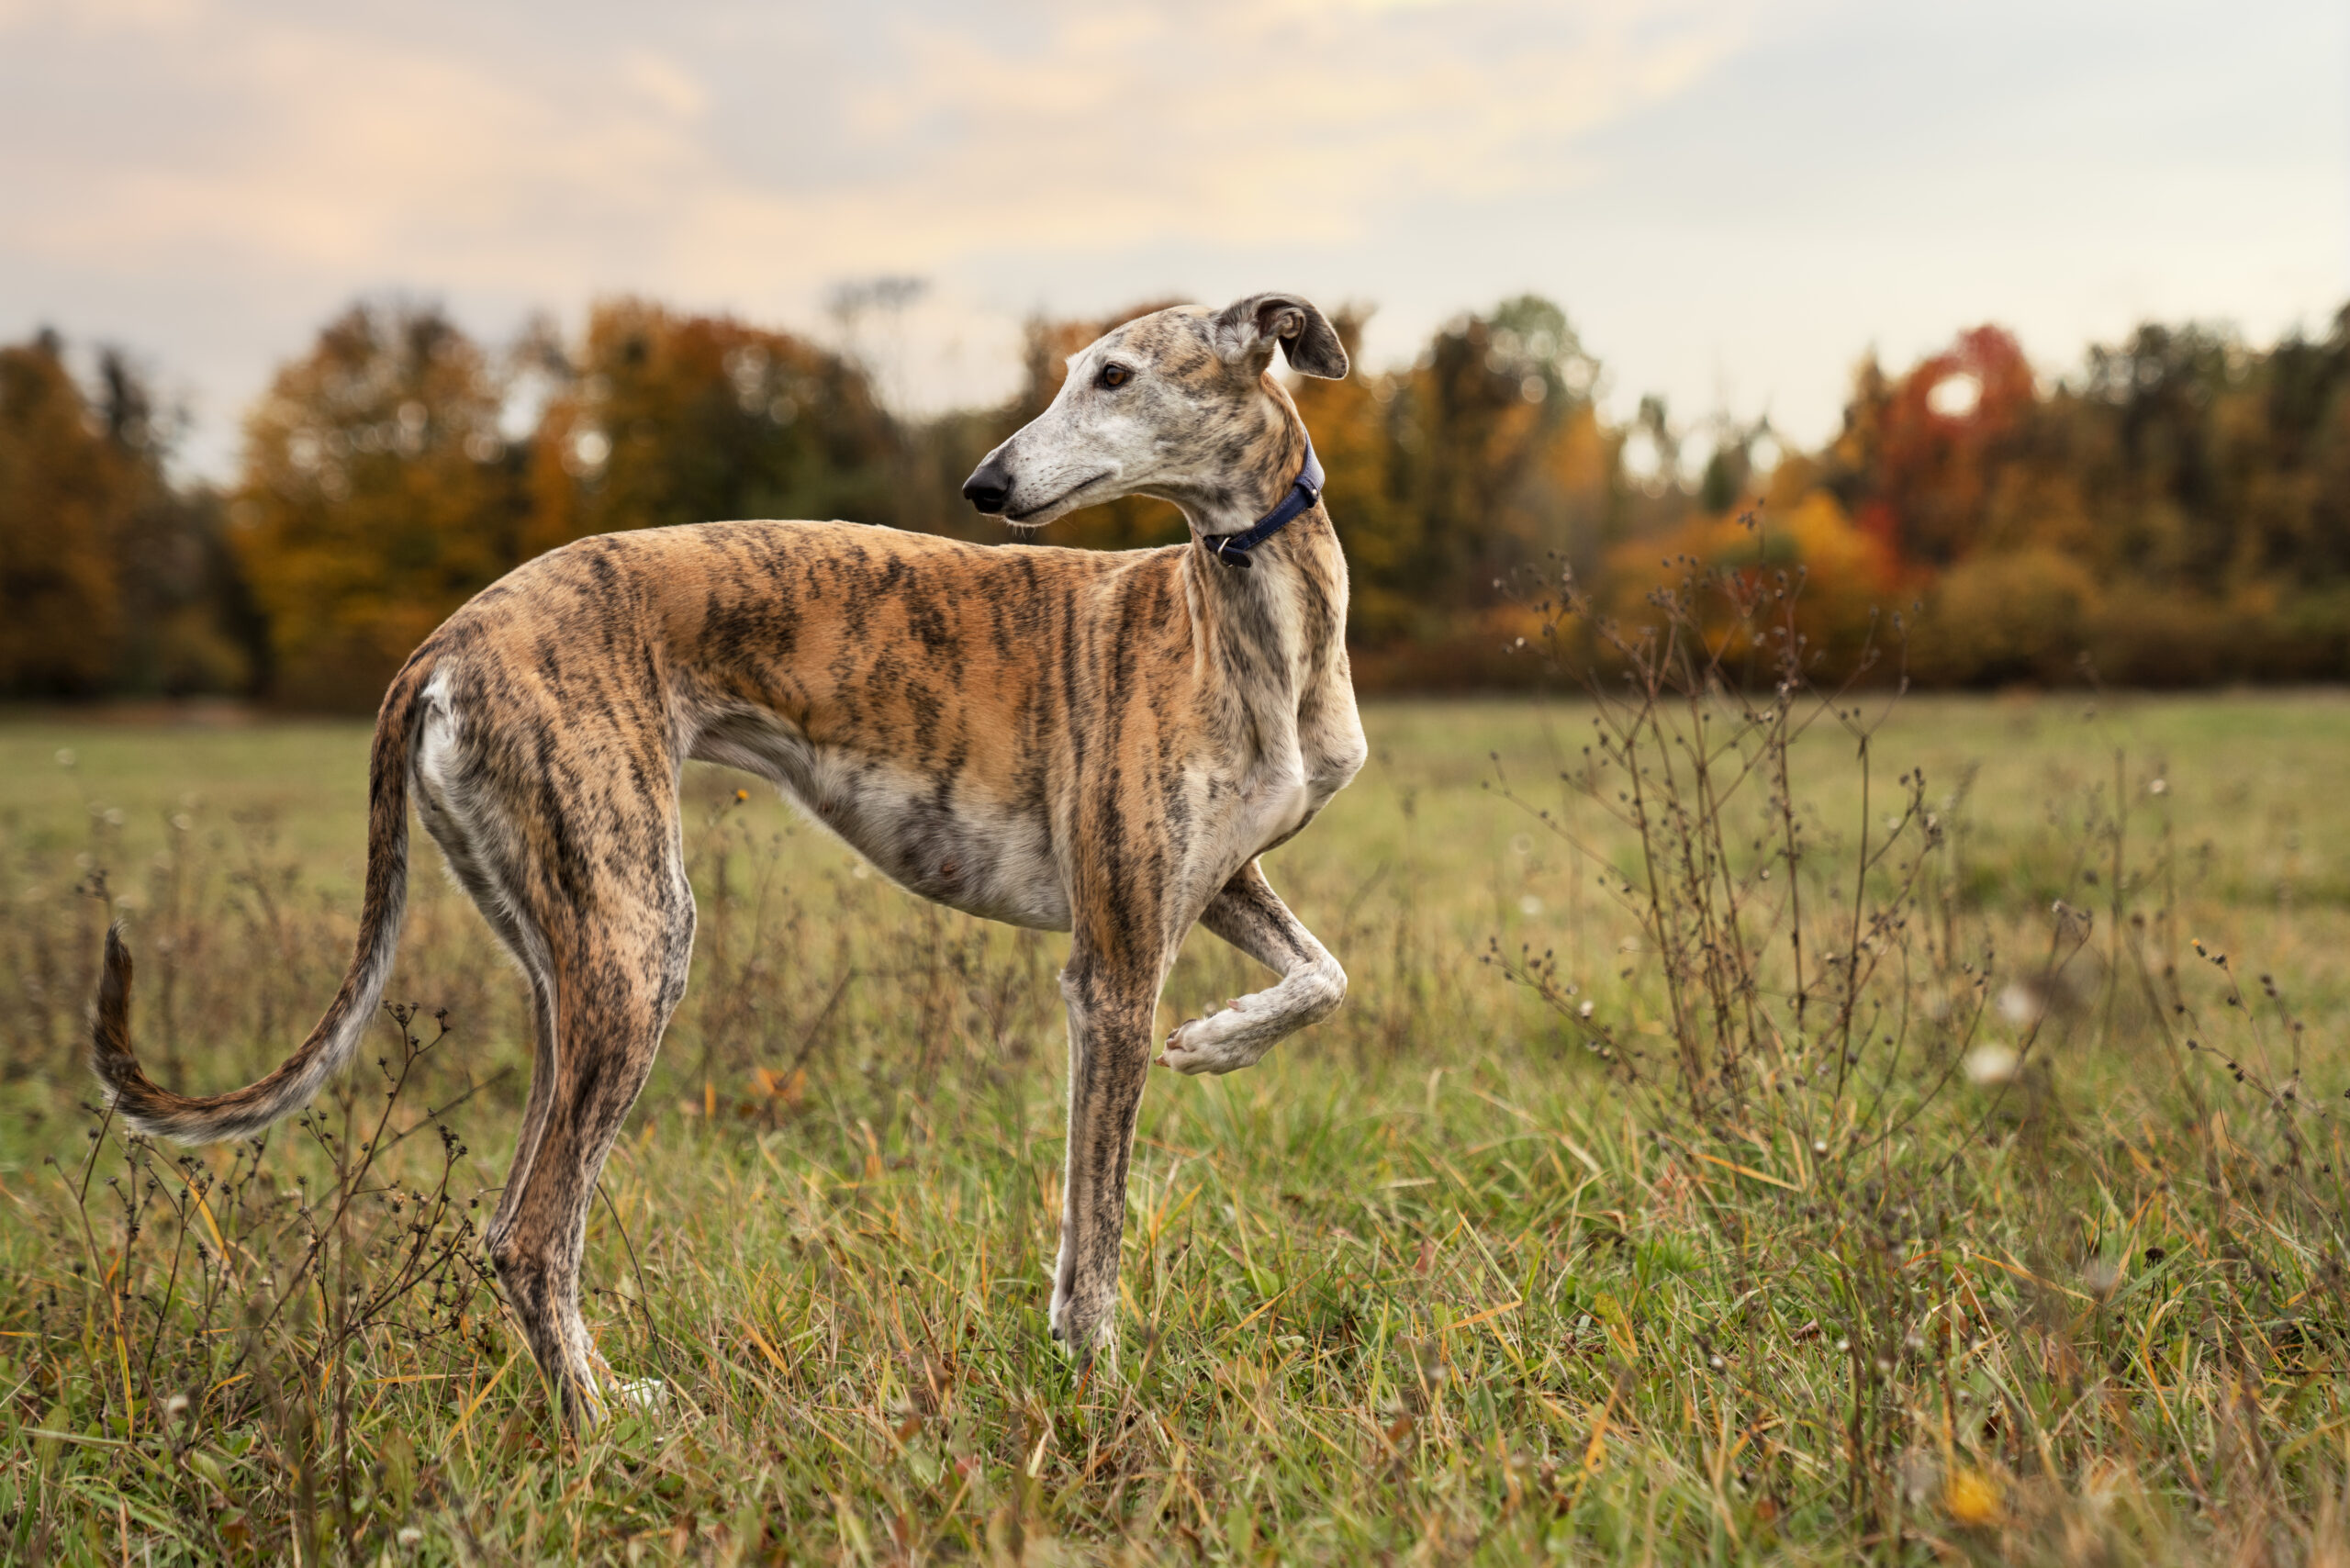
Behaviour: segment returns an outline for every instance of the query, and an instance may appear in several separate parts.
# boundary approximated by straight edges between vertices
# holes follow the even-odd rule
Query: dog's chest
[[[1244,784],[1230,835],[1248,857],[1292,834],[1304,826],[1327,797],[1326,792],[1317,799],[1303,769],[1288,762],[1266,767]]]
[[[1239,801],[1230,835],[1245,859],[1290,838],[1310,823],[1360,767],[1366,750],[1358,722],[1328,727],[1309,727],[1282,734],[1260,753],[1236,791]]]

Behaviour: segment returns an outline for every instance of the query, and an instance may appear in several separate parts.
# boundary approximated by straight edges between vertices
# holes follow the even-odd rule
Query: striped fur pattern
[[[1234,571],[1192,544],[1122,554],[984,546],[838,522],[729,522],[592,537],[522,566],[456,612],[416,652],[386,697],[373,745],[368,872],[356,954],[324,1018],[280,1069],[251,1087],[205,1099],[172,1093],[142,1074],[129,1040],[129,952],[112,934],[94,1022],[94,1067],[133,1127],[192,1142],[248,1134],[299,1108],[342,1063],[378,1002],[398,935],[410,805],[531,984],[535,1063],[513,1166],[486,1240],[514,1313],[571,1420],[592,1423],[606,1397],[579,1309],[580,1249],[594,1182],[684,990],[696,919],[680,837],[679,769],[696,756],[760,774],[908,890],[977,915],[1072,934],[1062,987],[1071,1039],[1066,1205],[1052,1296],[1052,1330],[1086,1360],[1111,1341],[1127,1170],[1138,1100],[1153,1059],[1184,1073],[1232,1071],[1339,1004],[1345,973],[1271,890],[1256,857],[1300,830],[1354,774],[1366,755],[1344,650],[1347,572],[1330,521],[1318,504]],[[1010,521],[1037,525],[1078,505],[1142,490],[1178,501],[1203,538],[1245,527],[1289,487],[1305,444],[1295,409],[1269,369],[1276,342],[1308,374],[1344,375],[1346,356],[1318,310],[1291,296],[1256,296],[1221,312],[1179,308],[1129,322],[1082,352],[1055,405],[990,455],[972,482]],[[1266,965],[1275,984],[1156,1041],[1153,1018],[1168,967],[1195,922]]]

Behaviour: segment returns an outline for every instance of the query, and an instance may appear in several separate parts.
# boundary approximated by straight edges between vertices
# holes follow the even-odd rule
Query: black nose
[[[962,487],[962,494],[982,514],[1002,515],[1009,498],[1013,481],[997,459],[991,458],[975,470]]]

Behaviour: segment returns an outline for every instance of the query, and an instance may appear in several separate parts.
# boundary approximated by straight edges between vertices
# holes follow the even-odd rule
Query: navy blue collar
[[[1253,565],[1249,554],[1319,501],[1326,476],[1313,447],[1309,431],[1305,433],[1305,454],[1301,472],[1281,502],[1245,532],[1203,540],[1213,557],[1236,569],[1250,569]]]

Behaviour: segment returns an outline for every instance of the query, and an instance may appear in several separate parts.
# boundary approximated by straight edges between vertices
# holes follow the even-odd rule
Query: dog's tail
[[[299,1047],[274,1071],[248,1087],[208,1098],[189,1098],[160,1087],[143,1073],[130,1045],[129,1020],[132,962],[118,924],[107,933],[102,978],[93,1010],[91,1066],[132,1129],[188,1143],[212,1142],[256,1132],[301,1108],[348,1058],[373,1016],[392,965],[404,914],[408,878],[408,793],[412,748],[423,691],[434,660],[421,648],[395,678],[379,711],[371,753],[368,847],[364,889],[355,952],[331,1003]]]

